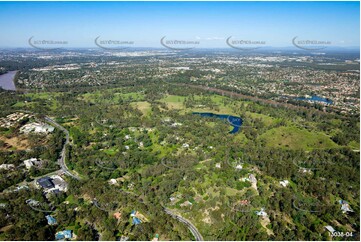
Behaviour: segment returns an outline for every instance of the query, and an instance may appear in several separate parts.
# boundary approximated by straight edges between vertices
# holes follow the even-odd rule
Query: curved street
[[[66,134],[66,140],[64,144],[61,152],[60,157],[58,161],[62,171],[67,175],[77,180],[81,180],[81,178],[77,175],[71,172],[67,166],[66,167],[65,159],[66,145],[69,144],[69,132],[62,126],[49,117],[47,116],[44,117],[45,120],[61,130]]]
[[[51,124],[58,128],[64,132],[66,136],[66,140],[63,146],[60,157],[58,161],[62,171],[67,175],[77,180],[81,180],[81,178],[77,175],[71,172],[67,166],[66,167],[65,158],[66,145],[69,144],[70,140],[69,135],[69,131],[55,121],[49,117],[45,115],[44,119]],[[203,241],[203,237],[202,236],[194,225],[189,221],[181,216],[174,213],[170,210],[166,208],[164,208],[165,213],[166,213],[181,222],[185,224],[193,235],[195,237],[196,241]],[[97,205],[99,204],[94,204]]]
[[[203,237],[202,236],[194,225],[189,221],[181,216],[174,213],[170,210],[166,208],[164,208],[164,210],[165,212],[186,225],[193,235],[195,237],[196,241],[203,241]]]

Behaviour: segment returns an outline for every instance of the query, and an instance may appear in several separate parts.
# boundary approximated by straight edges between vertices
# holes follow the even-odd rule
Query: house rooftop
[[[141,220],[139,218],[135,217],[133,217],[132,221],[133,225],[137,225],[141,223]]]
[[[116,219],[120,219],[121,217],[121,213],[119,212],[114,213],[113,215]]]
[[[329,226],[325,226],[325,227],[329,232],[334,233],[336,231],[333,227],[328,225]]]
[[[72,231],[70,230],[63,230],[65,231],[60,231],[55,234],[55,238],[56,240],[71,239],[72,237]]]
[[[57,224],[57,220],[53,217],[50,215],[46,215],[48,216],[45,216],[49,225],[53,225]]]
[[[43,177],[39,179],[38,178],[37,183],[42,187],[48,189],[53,188],[55,187],[50,177]]]

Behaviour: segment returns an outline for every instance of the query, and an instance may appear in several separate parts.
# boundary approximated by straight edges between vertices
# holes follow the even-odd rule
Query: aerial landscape
[[[360,2],[8,2],[0,2],[0,24],[2,31],[0,38],[0,241],[241,241],[360,241]]]

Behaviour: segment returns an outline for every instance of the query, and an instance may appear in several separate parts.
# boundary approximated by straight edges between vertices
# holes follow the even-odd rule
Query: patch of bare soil
[[[9,138],[3,137],[5,136],[0,136],[0,141],[1,139],[4,143],[3,147],[0,147],[1,150],[15,149],[18,150],[25,150],[29,148],[30,148],[29,142],[26,137],[22,136],[17,136]]]

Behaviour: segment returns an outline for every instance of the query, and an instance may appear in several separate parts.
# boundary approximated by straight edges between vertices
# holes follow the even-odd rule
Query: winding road
[[[44,174],[38,177],[33,178],[35,182],[38,178],[39,178],[55,174],[60,171],[69,176],[77,180],[81,180],[81,177],[71,172],[65,163],[65,157],[66,145],[70,142],[68,129],[67,130],[59,124],[49,117],[45,116],[44,119],[61,130],[66,134],[66,140],[63,146],[58,162],[61,168],[60,170],[49,172],[51,173]],[[22,182],[12,185],[11,187],[23,185],[28,185],[29,183],[30,182],[23,181]],[[10,187],[6,189],[5,188],[3,192],[9,192],[7,191]],[[31,112],[23,110],[19,111],[24,112],[31,113]]]
[[[171,216],[181,222],[185,224],[189,229],[193,235],[195,237],[196,241],[202,241],[204,240],[202,236],[194,225],[189,221],[181,216],[176,214],[170,210],[166,208],[164,208],[164,211]]]
[[[81,180],[81,177],[71,172],[67,166],[66,167],[65,159],[66,145],[69,144],[70,140],[69,135],[69,131],[55,121],[49,117],[45,115],[44,119],[51,124],[63,131],[66,135],[66,140],[63,146],[61,153],[61,155],[58,161],[62,171],[67,175],[77,180]],[[204,240],[202,236],[194,225],[189,221],[181,216],[176,214],[172,211],[171,210],[164,207],[164,212],[186,225],[197,241],[202,241]],[[99,208],[97,202],[93,203]],[[136,194],[131,194],[134,195]]]
[[[77,175],[71,172],[67,166],[66,167],[65,159],[66,145],[69,144],[69,132],[62,126],[49,117],[45,116],[44,118],[45,120],[61,130],[66,134],[66,140],[63,146],[60,157],[58,161],[62,171],[67,175],[77,180],[81,180],[81,178]]]
[[[68,175],[74,178],[75,179],[80,180],[80,177],[73,174],[70,171],[67,167],[65,163],[65,148],[67,143],[68,145],[69,141],[69,132],[63,127],[50,118],[49,117],[45,117],[46,120],[66,133],[66,141],[63,148],[59,162],[63,171]],[[191,222],[184,218],[174,213],[170,210],[166,208],[164,208],[165,213],[173,217],[179,221],[185,224],[193,235],[197,241],[203,241],[203,237],[202,236],[197,229]],[[107,211],[100,207],[96,200],[93,201],[93,202],[95,206],[104,211]],[[119,190],[127,193],[137,196],[136,194],[122,190]]]

